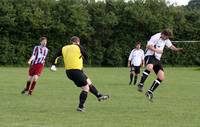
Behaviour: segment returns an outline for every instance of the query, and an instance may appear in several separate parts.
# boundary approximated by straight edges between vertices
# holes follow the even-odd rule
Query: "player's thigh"
[[[77,76],[77,79],[74,81],[77,86],[79,87],[83,87],[87,85],[88,85],[88,81],[87,83],[88,79],[87,81],[88,77],[83,73],[79,73]]]
[[[140,66],[135,66],[134,68],[134,72],[136,75],[140,73]]]
[[[88,84],[87,81],[88,77],[82,72],[84,71],[78,70],[67,70],[66,73],[67,73],[67,77],[75,83],[77,87],[82,87]]]
[[[159,64],[155,65],[153,69],[157,76],[160,80],[164,80],[165,76],[164,74],[164,70],[161,64],[162,63],[157,63]]]

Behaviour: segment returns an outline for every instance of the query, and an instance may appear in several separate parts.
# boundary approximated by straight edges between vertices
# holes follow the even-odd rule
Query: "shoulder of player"
[[[161,33],[157,33],[152,36],[150,37],[153,38],[155,40],[159,40],[161,36]]]
[[[139,51],[143,53],[144,53],[144,52],[141,48]]]
[[[35,51],[39,49],[40,45],[35,45],[37,46],[34,46],[33,50]]]
[[[38,45],[34,46],[34,48],[39,48],[40,46],[41,45]]]
[[[133,48],[131,52],[135,52],[136,51],[135,47],[134,50]]]
[[[171,42],[171,40],[169,39],[167,39],[166,42]]]
[[[45,48],[48,52],[49,49],[46,47]]]
[[[63,50],[65,50],[69,48],[75,48],[79,49],[81,48],[77,45],[73,44],[69,44],[64,46],[60,49]]]
[[[73,44],[68,44],[64,46],[63,45],[62,49],[65,48],[71,47],[72,45]]]

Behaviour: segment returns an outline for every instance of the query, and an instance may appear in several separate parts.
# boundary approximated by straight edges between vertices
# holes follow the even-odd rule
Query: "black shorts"
[[[138,74],[140,73],[140,66],[135,66],[131,65],[131,69],[130,72],[134,71],[137,75]]]
[[[153,69],[156,74],[160,71],[159,70],[165,71],[164,70],[160,61],[161,60],[156,59],[154,55],[147,55],[149,56],[145,56],[145,62],[146,66],[148,64],[153,64]]]
[[[87,85],[87,78],[88,78],[84,73],[82,70],[74,69],[69,69],[71,70],[66,70],[67,77],[75,83],[77,87],[81,87]]]

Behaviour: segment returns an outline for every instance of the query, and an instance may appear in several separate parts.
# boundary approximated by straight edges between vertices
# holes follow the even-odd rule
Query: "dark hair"
[[[72,36],[74,37],[71,37],[70,41],[71,43],[76,42],[76,44],[79,40],[80,42],[80,38],[76,36]]]
[[[139,44],[141,45],[141,42],[140,41],[136,41],[135,46]]]
[[[164,29],[161,34],[165,35],[166,36],[171,37],[172,35],[172,31],[169,29]]]
[[[39,41],[40,39],[40,42],[44,40],[47,40],[47,37],[43,37],[45,36],[41,37],[40,37]]]

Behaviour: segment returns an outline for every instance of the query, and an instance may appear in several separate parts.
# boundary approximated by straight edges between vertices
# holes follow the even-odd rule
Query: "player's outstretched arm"
[[[177,51],[182,51],[184,49],[182,48],[178,48],[173,45],[169,48],[174,51],[175,51],[179,52]]]

